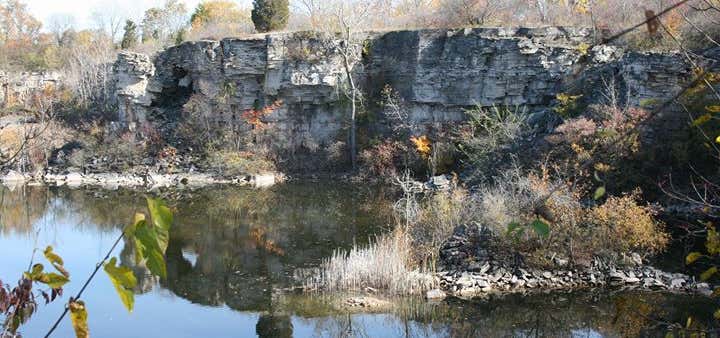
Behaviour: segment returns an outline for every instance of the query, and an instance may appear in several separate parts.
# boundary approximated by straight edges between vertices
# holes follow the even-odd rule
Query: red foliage
[[[13,333],[15,333],[19,326],[32,316],[37,308],[37,304],[35,300],[35,296],[32,291],[33,283],[31,279],[22,278],[14,289],[10,289],[10,285],[3,285],[0,280],[0,314],[6,315],[6,329]],[[48,297],[46,303],[50,302]]]

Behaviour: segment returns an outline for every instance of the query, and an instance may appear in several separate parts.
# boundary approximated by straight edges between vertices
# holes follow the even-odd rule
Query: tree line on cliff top
[[[449,28],[491,26],[581,25],[610,30],[641,21],[648,12],[656,12],[668,4],[664,1],[592,0],[308,0],[254,0],[251,8],[229,0],[205,0],[192,9],[179,0],[167,0],[163,5],[148,9],[139,17],[134,17],[117,2],[109,1],[91,12],[93,27],[89,29],[75,29],[75,17],[56,13],[43,22],[30,14],[26,4],[19,0],[5,0],[0,3],[0,68],[7,70],[30,70],[35,71],[61,68],[74,61],[68,55],[81,48],[86,55],[91,46],[102,49],[88,53],[100,59],[110,58],[114,55],[103,51],[124,48],[150,53],[183,41],[207,38],[215,39],[261,32],[310,30],[339,31],[350,22],[354,25],[353,30],[436,28]],[[664,17],[663,24],[672,32],[691,41],[706,33],[717,36],[720,31],[717,9],[720,5],[719,0],[695,0]],[[663,44],[663,39],[647,39],[648,35],[640,32],[627,40],[641,47],[656,47]]]

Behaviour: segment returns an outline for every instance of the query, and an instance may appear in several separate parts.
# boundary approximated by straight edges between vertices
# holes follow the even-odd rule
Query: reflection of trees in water
[[[21,186],[11,191],[0,185],[0,232],[4,234],[11,232],[25,234],[33,232],[35,223],[45,215],[50,203],[49,201],[51,197],[47,189],[38,187]]]
[[[94,230],[111,231],[121,229],[131,221],[135,213],[140,212],[147,212],[145,198],[144,194],[125,190],[111,191],[95,190],[73,189],[63,189],[58,192],[58,196],[62,202],[61,206],[66,212],[75,218],[75,223],[82,227],[89,228]]]
[[[129,221],[136,211],[141,211],[144,206],[144,200],[143,195],[126,191],[102,191],[34,186],[21,186],[11,191],[0,185],[0,231],[5,234],[9,231],[26,234],[32,232],[36,223],[42,220],[45,225],[53,226],[63,222],[72,224],[76,227],[96,231],[113,231],[120,228]]]
[[[217,306],[223,304],[238,311],[254,311],[262,313],[256,329],[259,336],[289,336],[293,332],[289,314],[276,310],[273,300],[273,291],[288,284],[292,272],[296,267],[315,264],[339,247],[349,248],[355,242],[365,242],[388,222],[389,203],[372,189],[336,185],[317,184],[290,184],[262,190],[236,189],[209,189],[191,192],[188,197],[170,201],[176,212],[167,253],[168,278],[160,284],[174,293],[195,303]],[[144,195],[123,190],[117,191],[56,189],[38,188],[4,194],[2,206],[13,212],[3,212],[16,231],[29,232],[34,223],[44,215],[71,220],[70,224],[96,231],[117,231],[129,221],[134,213],[144,209]],[[123,264],[132,268],[138,280],[137,293],[147,292],[157,283],[147,272],[147,268],[134,264],[133,244],[126,242],[119,255]],[[194,257],[188,260],[183,252],[192,252]]]

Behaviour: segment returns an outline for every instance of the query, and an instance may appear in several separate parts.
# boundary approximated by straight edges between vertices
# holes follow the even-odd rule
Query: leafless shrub
[[[83,44],[78,43],[69,48],[67,55],[68,59],[66,65],[62,70],[64,83],[74,94],[77,104],[85,108],[92,106],[106,108],[113,104],[114,86],[112,79],[112,64],[116,56],[116,53],[113,42],[103,35],[94,34],[86,37],[91,40]]]

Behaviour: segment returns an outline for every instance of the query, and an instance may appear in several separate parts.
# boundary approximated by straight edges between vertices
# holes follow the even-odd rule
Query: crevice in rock
[[[181,67],[175,66],[172,70],[172,79],[163,86],[162,91],[158,94],[156,96],[152,103],[151,107],[163,109],[168,112],[180,111],[184,105],[188,102],[193,93],[193,81],[188,71]]]

